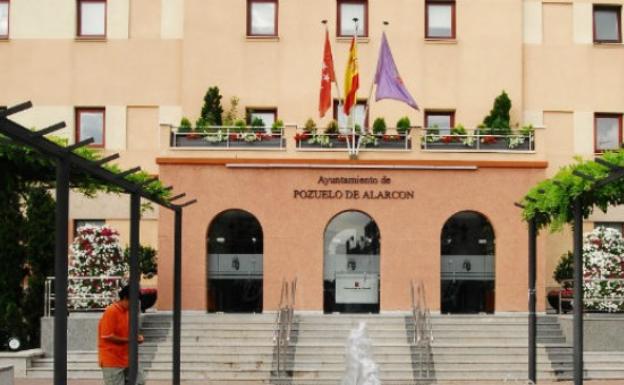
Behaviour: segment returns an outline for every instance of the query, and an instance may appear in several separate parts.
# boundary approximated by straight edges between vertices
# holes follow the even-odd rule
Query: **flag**
[[[336,80],[335,75],[332,55],[328,32],[326,29],[326,35],[323,58],[320,90],[319,103],[319,109],[320,117],[323,117],[331,105],[331,84]]]
[[[345,73],[345,78],[344,82],[345,90],[345,94],[343,110],[345,115],[349,115],[351,108],[356,104],[356,93],[359,86],[359,78],[357,60],[357,51],[355,41],[355,37],[353,37],[350,48],[349,57]]]
[[[382,36],[382,41],[377,66],[375,78],[375,84],[377,85],[375,99],[377,101],[383,99],[392,99],[404,102],[413,108],[419,111],[419,107],[406,88],[399,74],[384,32]]]

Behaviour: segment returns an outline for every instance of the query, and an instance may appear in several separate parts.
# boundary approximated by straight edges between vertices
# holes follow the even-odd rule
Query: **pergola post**
[[[68,242],[69,194],[69,186],[70,164],[67,158],[61,157],[57,159],[56,174],[56,195],[55,234],[55,301],[54,324],[54,385],[67,385],[67,308],[68,264],[67,246]]]
[[[182,216],[182,207],[177,207],[174,211],[175,215],[174,222],[174,298],[173,321],[173,385],[180,385],[180,373],[181,365],[180,361],[181,339],[181,273],[182,261],[181,254]]]
[[[583,238],[582,197],[578,196],[574,200],[573,215],[574,219],[573,230],[573,250],[574,254],[573,261],[574,278],[573,319],[573,339],[574,355],[573,359],[574,365],[574,385],[583,385],[583,263],[582,248]]]
[[[138,369],[138,356],[139,302],[139,283],[140,277],[138,253],[139,253],[140,211],[140,195],[133,191],[130,195],[130,279],[129,334],[129,374],[128,383],[132,385],[136,384]]]
[[[529,313],[529,333],[528,370],[528,378],[536,384],[536,332],[537,328],[536,307],[536,249],[537,227],[535,216],[528,221],[529,228],[528,232],[529,238],[529,252],[528,283],[529,290],[528,297],[529,301],[528,305]]]

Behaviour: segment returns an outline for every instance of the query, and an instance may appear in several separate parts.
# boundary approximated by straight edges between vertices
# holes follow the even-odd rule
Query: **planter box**
[[[432,143],[426,143],[426,148],[424,142],[421,148],[429,150],[429,149],[434,150],[474,150],[476,145],[468,146],[460,142],[452,142],[448,143],[440,142],[436,142]]]
[[[331,137],[329,140],[330,146],[322,146],[316,143],[310,144],[307,139],[298,144],[298,148],[305,149],[347,149],[347,142],[344,140],[339,140],[335,137]],[[370,144],[365,146],[361,146],[360,149],[367,149],[371,150],[378,149],[406,149],[404,140],[398,141],[385,141],[379,138],[377,146]],[[407,149],[411,149],[411,141],[408,141],[408,145]]]
[[[205,136],[201,136],[194,138],[189,138],[185,136],[172,136],[172,147],[191,147],[195,148],[199,147],[212,148],[221,148],[225,149],[230,148],[248,148],[252,147],[263,148],[279,148],[284,147],[283,138],[279,137],[273,137],[269,139],[264,139],[260,141],[247,142],[243,140],[239,141],[229,141],[229,146],[227,141],[211,142],[205,140]]]

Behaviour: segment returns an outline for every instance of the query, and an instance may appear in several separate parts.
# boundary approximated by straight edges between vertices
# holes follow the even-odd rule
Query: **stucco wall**
[[[483,169],[458,171],[334,170],[292,169],[233,169],[222,166],[187,165],[183,166],[161,165],[160,177],[197,198],[199,203],[186,210],[183,217],[183,309],[206,309],[206,237],[210,222],[221,211],[234,208],[246,210],[256,216],[262,227],[264,236],[264,310],[276,309],[281,279],[298,278],[297,307],[302,310],[322,310],[323,238],[324,230],[331,217],[345,210],[362,210],[376,221],[381,233],[381,310],[410,309],[408,285],[410,279],[422,279],[426,285],[428,301],[432,309],[440,309],[440,232],[445,221],[456,212],[470,210],[480,212],[492,222],[496,237],[496,310],[501,311],[526,311],[527,273],[526,251],[527,231],[512,203],[526,192],[526,188],[544,176],[543,169]],[[356,176],[390,177],[392,181],[387,188],[393,190],[412,190],[415,194],[415,200],[376,201],[372,200],[302,200],[293,198],[293,190],[323,188],[317,184],[319,176]],[[162,250],[172,250],[172,218],[170,213],[161,210],[159,236],[160,264],[171,265],[170,255]],[[171,308],[172,270],[161,269],[159,275],[159,309]],[[538,299],[543,300],[543,272],[540,268]],[[367,186],[339,186],[330,188],[367,190]],[[374,190],[385,188],[375,185]]]

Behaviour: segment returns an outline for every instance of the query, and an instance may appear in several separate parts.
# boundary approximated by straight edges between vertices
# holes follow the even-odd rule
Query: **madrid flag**
[[[328,32],[326,29],[326,35],[323,58],[321,80],[319,102],[319,109],[320,117],[324,117],[325,113],[331,107],[331,84],[336,80],[335,75],[332,55]]]
[[[359,86],[359,77],[357,61],[357,52],[355,38],[353,36],[350,48],[349,57],[345,73],[344,85],[345,89],[345,94],[343,110],[345,115],[349,115],[351,108],[356,104],[356,93]]]

